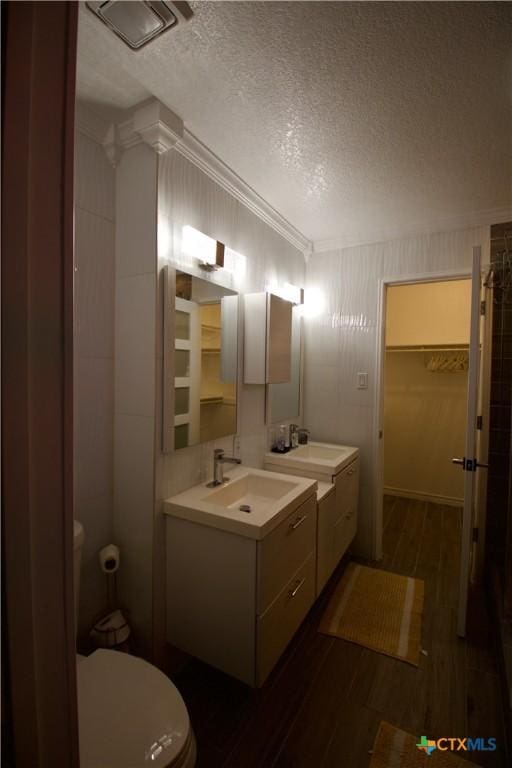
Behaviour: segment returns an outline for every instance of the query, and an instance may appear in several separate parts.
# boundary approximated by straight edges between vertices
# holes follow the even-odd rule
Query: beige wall
[[[428,496],[441,502],[463,499],[463,473],[459,467],[451,463],[452,456],[464,456],[467,389],[467,373],[435,373],[427,370],[426,365],[429,355],[421,352],[387,352],[386,357],[385,380],[385,411],[384,415],[385,457],[384,483],[387,491],[402,492]]]
[[[388,492],[427,496],[440,501],[463,501],[463,473],[451,461],[452,456],[462,456],[464,451],[467,392],[467,373],[430,372],[427,368],[429,353],[405,351],[388,351],[386,355],[384,428],[385,432],[384,485]],[[399,347],[457,345],[469,343],[471,280],[442,281],[388,287],[387,293],[386,316],[386,347]]]
[[[461,344],[469,344],[469,334],[471,287],[471,280],[456,280],[443,282],[422,283],[400,286],[390,286],[387,293],[386,346]]]

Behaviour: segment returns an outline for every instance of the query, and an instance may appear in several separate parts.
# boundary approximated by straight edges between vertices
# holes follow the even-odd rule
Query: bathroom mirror
[[[209,441],[237,433],[238,339],[238,296],[236,292],[190,274],[166,266],[164,277],[164,385],[163,450],[167,452]]]
[[[294,305],[292,312],[291,351],[291,370],[290,381],[282,383],[267,385],[267,424],[275,424],[285,420],[300,418],[301,402],[301,350],[302,342],[301,335],[302,321],[301,306]]]

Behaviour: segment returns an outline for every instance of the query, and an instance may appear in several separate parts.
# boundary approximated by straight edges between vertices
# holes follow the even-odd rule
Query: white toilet
[[[87,657],[77,656],[77,667],[80,755],[80,768],[193,768],[196,761],[196,744],[185,704],[179,692],[170,680],[155,667],[141,659],[121,652],[101,649]],[[75,604],[78,605],[81,553],[84,537],[83,526],[75,520],[74,529],[74,560]]]

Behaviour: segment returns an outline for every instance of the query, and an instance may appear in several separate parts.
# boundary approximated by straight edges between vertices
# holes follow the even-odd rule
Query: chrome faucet
[[[223,464],[227,463],[236,464],[241,464],[241,459],[230,457],[225,457],[223,449],[214,449],[214,476],[212,481],[207,484],[207,487],[215,487],[221,485],[229,479],[223,477]]]

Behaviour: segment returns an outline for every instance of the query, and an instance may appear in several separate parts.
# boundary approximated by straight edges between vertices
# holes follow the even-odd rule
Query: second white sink
[[[281,471],[295,470],[297,474],[301,470],[307,474],[312,473],[320,475],[336,475],[358,455],[358,449],[351,446],[338,445],[315,442],[311,442],[285,453],[267,452],[264,457],[264,466],[276,470],[281,467]]]

